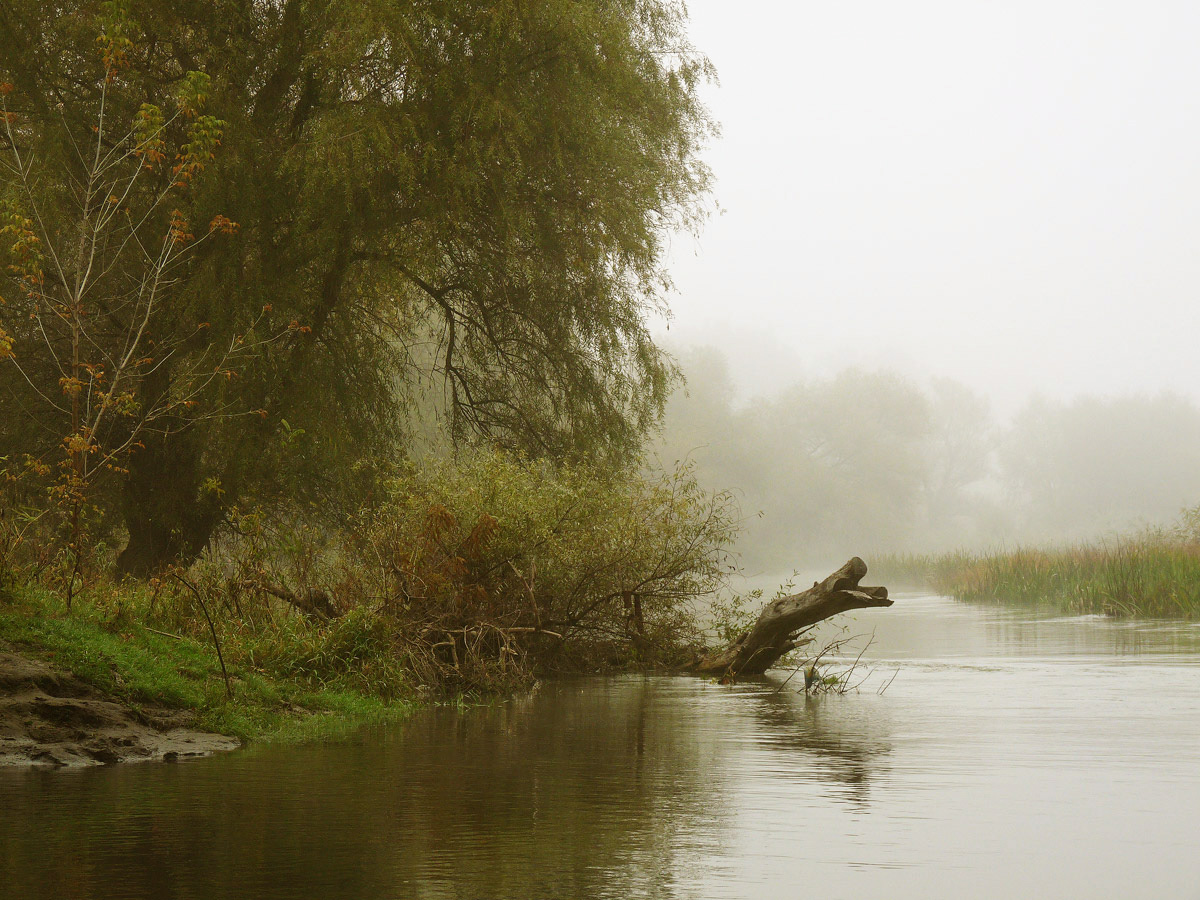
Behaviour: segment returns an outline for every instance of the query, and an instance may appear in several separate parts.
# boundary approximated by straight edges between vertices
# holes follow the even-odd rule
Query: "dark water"
[[[183,764],[63,772],[0,771],[0,896],[28,898],[704,898],[1200,898],[1200,626],[1120,623],[1091,618],[1047,619],[1009,611],[955,605],[939,598],[906,597],[890,610],[860,614],[851,630],[876,630],[869,677],[857,695],[805,698],[779,677],[727,688],[692,678],[622,678],[550,683],[530,698],[468,713],[434,709],[400,728],[366,733],[344,743],[248,752]]]

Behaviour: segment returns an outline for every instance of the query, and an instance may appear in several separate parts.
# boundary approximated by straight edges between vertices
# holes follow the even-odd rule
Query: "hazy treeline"
[[[1006,422],[996,415],[985,397],[952,380],[937,378],[921,384],[895,373],[848,370],[830,378],[799,379],[787,385],[765,385],[764,395],[745,400],[737,397],[728,359],[715,348],[690,348],[677,354],[688,384],[669,402],[660,449],[664,461],[690,456],[703,482],[737,490],[748,520],[740,551],[749,570],[770,571],[870,552],[929,552],[957,548],[1088,539],[1175,519],[1182,508],[1200,502],[1200,408],[1180,396],[1085,397],[1066,402],[1034,398]]]

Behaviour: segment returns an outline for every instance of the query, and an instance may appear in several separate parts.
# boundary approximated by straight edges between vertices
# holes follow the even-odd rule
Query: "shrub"
[[[731,567],[728,549],[737,530],[738,514],[730,495],[702,492],[689,466],[652,477],[632,470],[613,471],[583,466],[556,468],[501,453],[478,453],[453,461],[433,461],[405,466],[388,481],[384,498],[353,524],[341,556],[341,602],[370,609],[388,618],[411,666],[421,680],[457,690],[491,689],[529,680],[535,672],[592,670],[617,665],[671,664],[692,651],[700,639],[695,603],[720,590]]]

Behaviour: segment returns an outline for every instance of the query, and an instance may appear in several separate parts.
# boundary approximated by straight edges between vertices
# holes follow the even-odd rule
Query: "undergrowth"
[[[195,709],[201,726],[245,737],[279,734],[301,723],[328,719],[375,720],[402,714],[414,699],[476,701],[522,691],[545,675],[679,666],[696,657],[707,637],[698,606],[725,589],[739,517],[731,496],[702,491],[689,465],[655,475],[637,470],[549,465],[506,454],[481,451],[450,460],[395,464],[368,501],[334,522],[291,509],[230,509],[228,527],[199,560],[163,569],[148,581],[114,579],[112,551],[98,543],[69,556],[39,553],[56,539],[32,513],[0,518],[0,640],[31,650],[128,702]]]
[[[57,593],[36,587],[10,589],[0,595],[0,643],[40,658],[135,706],[153,705],[195,711],[195,727],[237,736],[245,740],[291,740],[339,732],[364,724],[398,720],[412,711],[416,694],[386,655],[373,651],[367,628],[351,620],[325,629],[294,624],[268,636],[247,631],[234,624],[222,624],[216,629],[229,676],[229,692],[211,637],[169,633],[145,623],[151,592],[139,585],[128,583],[95,589],[76,599],[69,614]]]

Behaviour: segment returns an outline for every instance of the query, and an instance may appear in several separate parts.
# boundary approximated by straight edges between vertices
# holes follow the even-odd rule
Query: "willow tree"
[[[134,456],[118,500],[130,538],[120,565],[134,574],[199,552],[233,503],[246,497],[318,500],[340,489],[359,458],[398,439],[415,390],[437,391],[456,441],[481,437],[537,455],[618,457],[630,455],[659,414],[674,372],[647,332],[646,317],[664,304],[664,236],[699,219],[708,176],[696,153],[712,128],[696,92],[710,68],[687,41],[683,7],[667,0],[462,2],[458,0],[131,0],[114,6],[128,22],[131,89],[149,94],[195,70],[211,76],[209,107],[224,123],[221,152],[193,187],[198,211],[217,210],[240,224],[240,231],[195,253],[171,311],[156,322],[154,340],[171,341],[197,320],[210,322],[212,341],[240,334],[258,310],[271,309],[270,328],[294,326],[295,340],[265,344],[237,378],[222,383]],[[97,4],[80,1],[13,0],[0,7],[0,71],[14,86],[9,105],[31,122],[30,143],[53,145],[58,125],[94,103],[101,86],[92,74]],[[203,415],[214,405],[266,412],[252,420]],[[169,391],[182,351],[146,390]],[[15,398],[21,387],[9,378],[2,386]]]

